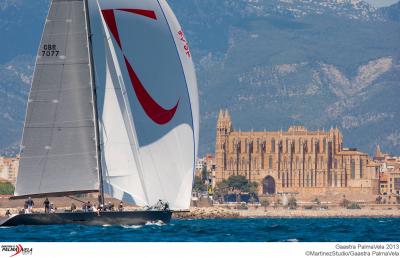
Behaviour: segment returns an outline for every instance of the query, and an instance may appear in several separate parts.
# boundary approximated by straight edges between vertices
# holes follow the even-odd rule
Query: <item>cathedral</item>
[[[292,126],[286,131],[243,132],[234,130],[230,115],[227,110],[221,110],[218,117],[217,125],[215,157],[216,162],[215,181],[217,183],[234,175],[243,175],[250,181],[258,182],[258,195],[271,196],[278,194],[295,194],[304,199],[311,198],[315,196],[339,199],[346,195],[350,198],[368,201],[374,199],[379,192],[379,171],[370,157],[366,154],[356,150],[343,147],[343,137],[339,129],[308,131],[304,126]]]

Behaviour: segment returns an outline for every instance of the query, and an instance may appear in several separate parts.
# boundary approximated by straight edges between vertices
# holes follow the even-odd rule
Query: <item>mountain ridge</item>
[[[214,151],[216,117],[220,108],[230,108],[235,128],[245,130],[276,130],[288,128],[291,124],[301,124],[312,130],[338,126],[343,132],[346,144],[372,154],[376,144],[382,144],[385,151],[400,153],[399,107],[397,103],[400,62],[398,46],[400,42],[400,22],[394,14],[399,7],[400,3],[384,8],[375,8],[362,1],[354,0],[275,0],[271,1],[255,0],[196,0],[190,1],[174,0],[169,2],[185,30],[193,53],[198,76],[201,107],[201,131],[200,154]],[[22,0],[1,0],[0,5],[0,29],[9,40],[0,44],[8,52],[0,58],[0,102],[6,104],[0,113],[0,128],[4,128],[0,140],[0,152],[13,155],[18,149],[27,97],[34,59],[49,1],[43,0],[22,4]],[[35,19],[28,19],[32,14]]]

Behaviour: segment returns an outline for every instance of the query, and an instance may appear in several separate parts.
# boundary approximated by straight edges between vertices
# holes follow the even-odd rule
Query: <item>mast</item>
[[[92,36],[90,26],[90,22],[88,6],[88,0],[84,0],[84,6],[87,31],[88,41],[89,45],[88,47],[89,53],[89,57],[91,76],[92,83],[93,97],[93,104],[94,120],[96,135],[97,157],[97,164],[99,176],[99,184],[100,204],[104,205],[104,188],[102,168],[101,157],[101,152],[100,133],[98,121],[97,98],[96,84],[93,58],[92,49]]]

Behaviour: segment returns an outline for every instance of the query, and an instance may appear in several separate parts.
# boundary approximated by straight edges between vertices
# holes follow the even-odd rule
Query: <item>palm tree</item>
[[[261,199],[261,204],[264,208],[264,211],[266,211],[268,206],[269,206],[270,203],[269,203],[268,199],[263,199],[262,201]]]

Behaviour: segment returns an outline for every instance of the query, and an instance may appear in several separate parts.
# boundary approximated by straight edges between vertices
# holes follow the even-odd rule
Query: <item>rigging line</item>
[[[102,163],[101,156],[102,158],[101,140],[99,124],[99,116],[97,108],[98,108],[97,103],[97,94],[96,79],[95,75],[93,55],[92,48],[92,37],[90,25],[89,11],[88,0],[84,0],[83,3],[84,8],[85,28],[86,32],[87,48],[89,60],[89,64],[90,70],[89,68],[91,82],[92,92],[93,114],[95,129],[95,141],[97,146],[96,151],[97,166],[99,183],[99,190],[101,199],[100,201],[104,206],[104,191],[103,170]]]
[[[81,203],[86,203],[86,202],[79,199],[75,197],[70,196],[66,196],[69,198],[73,200],[77,201]]]

